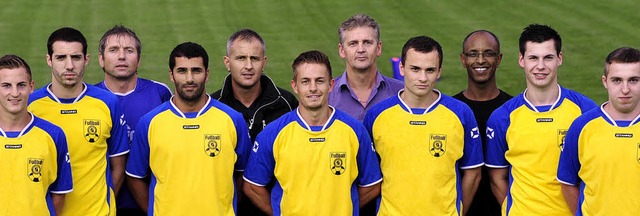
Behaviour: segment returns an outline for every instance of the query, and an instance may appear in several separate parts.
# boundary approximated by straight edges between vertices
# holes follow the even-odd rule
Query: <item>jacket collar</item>
[[[257,100],[272,100],[277,98],[281,96],[281,93],[271,78],[264,74],[262,74],[260,78],[261,86],[262,90]],[[225,80],[221,89],[220,96],[215,99],[221,100],[221,99],[225,100],[234,98],[232,87],[232,79],[230,73],[225,78]]]

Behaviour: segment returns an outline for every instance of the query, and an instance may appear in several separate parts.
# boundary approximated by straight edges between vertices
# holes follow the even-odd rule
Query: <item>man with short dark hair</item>
[[[327,97],[333,86],[330,63],[328,58],[324,53],[317,51],[308,51],[299,55],[292,64],[293,76],[291,83],[292,88],[299,97],[299,106],[267,126],[256,139],[247,169],[244,174],[245,184],[244,192],[261,209],[269,215],[359,215],[359,207],[374,199],[379,193],[382,178],[376,156],[369,135],[360,122],[328,104]],[[266,185],[274,179],[276,184],[271,191],[267,190]]]
[[[63,27],[53,32],[48,39],[46,61],[51,69],[52,79],[51,83],[33,92],[29,98],[29,104],[28,109],[34,114],[59,126],[65,130],[67,136],[73,179],[74,191],[66,195],[63,211],[60,215],[115,215],[116,211],[115,198],[123,182],[126,157],[129,149],[123,115],[117,98],[109,92],[83,82],[83,77],[89,58],[86,39],[79,30],[67,27]]]
[[[640,198],[637,196],[640,192],[640,126],[640,62],[640,50],[629,47],[623,47],[615,50],[608,55],[605,61],[604,74],[601,79],[608,94],[608,101],[601,105],[599,109],[594,109],[577,118],[569,128],[561,155],[558,170],[557,178],[562,184],[562,191],[572,213],[576,215],[632,215],[640,212]]]
[[[29,64],[17,55],[5,55],[0,58],[0,108],[0,141],[5,148],[0,148],[0,156],[3,165],[0,171],[0,207],[3,215],[56,215],[62,212],[66,194],[73,190],[72,176],[67,147],[67,139],[61,128],[31,114],[27,109],[28,96],[35,89]]]
[[[95,86],[110,91],[118,97],[120,104],[123,108],[124,119],[126,123],[129,144],[133,137],[135,127],[142,116],[157,106],[170,99],[171,95],[171,91],[165,84],[139,77],[138,72],[142,48],[141,42],[134,31],[122,25],[116,25],[104,33],[99,43],[99,53],[98,57],[100,65],[103,70],[105,75],[104,80]],[[118,215],[145,215],[136,202],[127,186],[124,186],[120,192],[116,200],[116,204],[118,209]],[[143,206],[147,203],[139,203]]]
[[[592,100],[581,94],[558,85],[557,70],[562,63],[561,39],[559,34],[549,26],[533,24],[524,29],[519,40],[520,51],[519,62],[524,71],[527,88],[519,95],[508,101],[492,113],[487,123],[487,146],[485,162],[489,168],[492,190],[498,202],[502,203],[502,215],[572,215],[561,192],[561,184],[555,178],[563,140],[570,125],[576,117],[598,106]]]
[[[365,116],[364,123],[372,137],[376,151],[380,157],[380,165],[383,175],[381,198],[377,215],[465,215],[480,180],[480,168],[483,164],[482,146],[477,125],[471,109],[463,103],[443,94],[434,87],[442,72],[443,53],[440,44],[432,38],[425,36],[418,36],[408,40],[403,47],[400,71],[404,78],[404,88],[398,94],[375,105]]]
[[[241,115],[233,109],[210,97],[205,91],[205,85],[209,78],[208,55],[203,47],[195,43],[187,42],[175,47],[169,56],[169,74],[175,86],[175,95],[169,100],[142,117],[137,126],[132,145],[132,150],[127,165],[128,180],[136,199],[149,204],[141,207],[151,215],[235,215],[237,211],[236,204],[241,183],[235,182],[238,172],[244,171],[251,147],[246,125]],[[149,175],[151,179],[150,186],[142,179]]]
[[[467,73],[468,80],[468,84],[466,89],[455,95],[453,97],[465,103],[472,109],[480,131],[480,135],[483,145],[483,149],[486,149],[486,122],[492,112],[508,100],[512,98],[512,96],[498,88],[496,82],[496,72],[501,62],[502,54],[500,51],[500,43],[497,37],[492,32],[485,30],[476,30],[467,35],[463,41],[462,50],[460,57],[461,62]],[[482,216],[500,216],[500,205],[491,191],[488,172],[486,167],[482,167],[482,177],[476,193],[466,215],[471,216],[477,215]]]

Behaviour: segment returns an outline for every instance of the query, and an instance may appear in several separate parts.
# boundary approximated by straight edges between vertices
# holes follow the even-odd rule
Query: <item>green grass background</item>
[[[344,61],[340,59],[337,50],[337,29],[340,23],[355,13],[366,13],[375,18],[381,26],[381,39],[383,43],[383,54],[378,60],[380,71],[391,77],[390,57],[400,55],[401,47],[408,38],[419,35],[428,35],[439,41],[444,47],[443,75],[436,87],[447,94],[455,94],[466,87],[466,72],[460,64],[461,41],[469,32],[479,29],[487,29],[497,34],[501,40],[504,57],[498,72],[498,86],[512,94],[520,94],[525,85],[522,69],[517,65],[518,49],[517,41],[522,28],[531,23],[541,23],[550,25],[559,31],[563,39],[564,63],[559,70],[559,80],[562,85],[583,93],[600,103],[606,101],[606,93],[600,82],[604,59],[609,52],[620,46],[640,47],[640,1],[634,0],[601,1],[597,0],[552,0],[530,1],[521,0],[503,1],[490,0],[462,1],[453,0],[443,1],[428,0],[420,1],[379,1],[353,0],[296,1],[248,0],[241,1],[219,0],[140,0],[136,1],[126,0],[98,1],[93,0],[47,1],[41,0],[17,1],[2,0],[0,10],[0,54],[15,53],[26,59],[31,66],[38,88],[51,81],[50,70],[45,62],[46,40],[51,32],[62,26],[71,26],[83,32],[89,41],[90,64],[85,74],[85,82],[96,83],[104,77],[97,61],[97,45],[102,34],[115,24],[123,24],[135,30],[141,39],[143,46],[139,76],[171,84],[168,75],[168,56],[172,48],[181,42],[192,41],[204,45],[210,56],[211,77],[207,87],[207,93],[221,88],[222,78],[228,73],[222,63],[228,36],[240,28],[253,28],[266,40],[268,61],[265,73],[273,77],[278,85],[290,90],[291,62],[299,53],[312,49],[318,49],[330,55],[335,77],[344,71]]]

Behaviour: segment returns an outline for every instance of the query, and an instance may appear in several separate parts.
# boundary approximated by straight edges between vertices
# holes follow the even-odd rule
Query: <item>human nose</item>
[[[622,87],[621,92],[626,95],[627,94],[630,92],[629,82],[623,82],[623,83]]]
[[[69,70],[73,70],[75,67],[74,63],[72,59],[73,58],[67,58],[65,61],[65,69]]]
[[[117,53],[117,58],[120,59],[125,59],[125,51],[122,49],[120,49]]]
[[[252,69],[253,69],[253,63],[251,59],[250,58],[246,58],[248,59],[245,61],[244,67],[249,70]]]
[[[483,53],[479,53],[475,60],[476,60],[476,62],[481,64],[485,62],[486,62],[485,54]]]

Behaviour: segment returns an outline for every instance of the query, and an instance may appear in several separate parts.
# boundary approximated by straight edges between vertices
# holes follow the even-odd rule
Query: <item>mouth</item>
[[[362,56],[364,57],[356,57],[355,59],[358,61],[364,61],[368,60],[368,57]]]
[[[540,73],[533,73],[534,77],[534,78],[539,79],[544,79],[550,74]]]
[[[241,77],[247,78],[249,79],[255,76],[255,74],[253,73],[241,73]]]
[[[483,74],[487,72],[488,71],[488,67],[474,67],[476,68],[472,68],[476,73]]]

